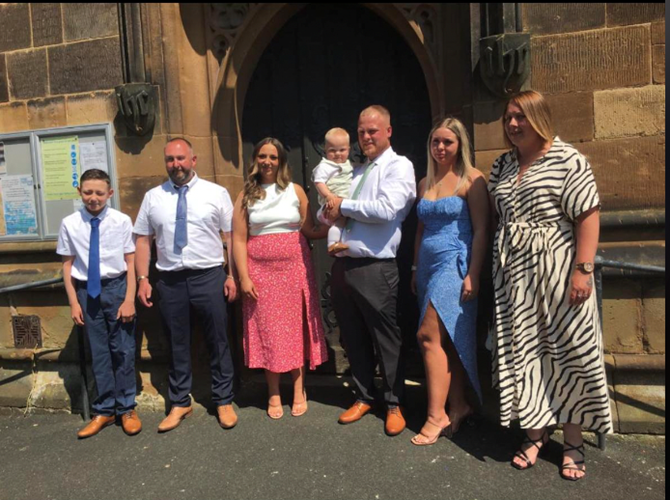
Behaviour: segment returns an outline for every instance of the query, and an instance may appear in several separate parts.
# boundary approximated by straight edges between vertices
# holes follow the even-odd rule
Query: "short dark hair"
[[[101,180],[106,181],[109,187],[111,187],[111,181],[110,177],[108,173],[102,170],[98,169],[89,169],[82,174],[80,178],[80,188],[86,180]]]

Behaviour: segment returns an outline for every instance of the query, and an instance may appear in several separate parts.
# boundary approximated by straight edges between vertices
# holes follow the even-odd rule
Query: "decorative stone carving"
[[[423,3],[419,4],[405,3],[397,3],[396,6],[409,22],[414,22],[420,30],[423,36],[424,44],[435,61],[438,61],[438,53],[439,45],[438,10],[441,4],[433,3]]]
[[[156,111],[158,100],[156,88],[150,84],[146,83],[133,83],[117,86],[115,89],[119,110],[128,129],[137,135],[141,136],[145,135],[153,129],[155,121]]]
[[[250,12],[256,9],[258,4],[242,3],[213,3],[208,5],[210,6],[209,26],[212,34],[211,42],[211,46],[213,53],[217,59],[222,60],[225,56],[227,52],[233,45],[242,27]]]
[[[520,91],[530,74],[530,33],[507,33],[487,37],[480,39],[480,72],[485,85],[494,95],[504,98]]]

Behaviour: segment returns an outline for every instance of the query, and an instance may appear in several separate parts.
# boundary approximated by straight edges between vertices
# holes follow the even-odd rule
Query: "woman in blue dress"
[[[484,176],[473,167],[471,146],[466,129],[460,121],[454,118],[446,118],[435,126],[429,135],[427,176],[419,183],[417,212],[419,220],[415,242],[415,253],[411,287],[418,297],[421,314],[417,336],[423,354],[428,392],[427,419],[419,434],[412,439],[414,445],[431,445],[442,435],[449,437],[458,430],[461,422],[473,411],[465,396],[468,382],[481,400],[481,391],[477,373],[475,334],[480,271],[485,257],[489,214],[488,193]]]

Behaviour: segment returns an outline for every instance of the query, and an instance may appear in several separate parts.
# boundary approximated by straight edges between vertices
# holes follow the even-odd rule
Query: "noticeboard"
[[[43,240],[56,239],[62,219],[82,207],[77,188],[81,174],[92,167],[104,170],[110,175],[112,186],[115,192],[109,203],[114,209],[119,207],[112,130],[111,123],[84,126],[54,128],[0,135],[0,241]]]

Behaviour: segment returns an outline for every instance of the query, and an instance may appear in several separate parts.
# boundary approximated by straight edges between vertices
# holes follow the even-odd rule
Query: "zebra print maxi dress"
[[[575,148],[556,137],[548,153],[530,166],[517,186],[519,166],[514,150],[500,156],[493,164],[488,187],[493,196],[500,221],[494,242],[493,269],[495,305],[493,361],[493,385],[500,390],[501,424],[508,427],[511,420],[519,418],[521,429],[538,428],[561,423],[579,424],[585,429],[606,433],[613,432],[603,356],[602,339],[595,293],[581,306],[569,305],[571,277],[575,262],[575,242],[573,221],[581,214],[600,204],[594,178],[588,162]]]

